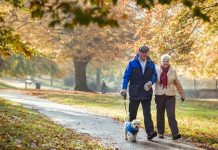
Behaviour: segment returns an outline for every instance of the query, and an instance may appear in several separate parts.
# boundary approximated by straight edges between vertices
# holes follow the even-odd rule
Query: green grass
[[[16,89],[16,87],[11,86],[4,83],[0,82],[0,89]]]
[[[194,142],[201,143],[201,145],[205,145],[210,148],[218,148],[218,102],[200,101],[188,101],[182,102],[178,100],[176,108],[176,116],[179,127],[181,133],[186,139],[190,139]],[[119,96],[105,95],[100,94],[84,93],[66,94],[68,93],[49,93],[47,90],[45,93],[41,93],[41,96],[49,99],[56,102],[75,106],[84,108],[102,115],[112,117],[122,122],[126,116],[125,113],[123,101]],[[156,118],[155,114],[156,112],[155,107],[154,100],[152,100],[152,117],[155,125],[156,123]],[[141,105],[139,109],[138,117],[142,122],[143,120]],[[166,118],[166,134],[170,134],[168,123]]]
[[[71,130],[62,127],[49,120],[48,118],[44,117],[37,113],[21,106],[19,104],[6,101],[7,100],[0,99],[0,146],[2,150],[7,149],[13,150],[17,149],[21,150],[22,149],[26,150],[31,149],[41,150],[48,149],[89,149],[103,149],[94,141],[88,136],[84,134],[78,134]]]

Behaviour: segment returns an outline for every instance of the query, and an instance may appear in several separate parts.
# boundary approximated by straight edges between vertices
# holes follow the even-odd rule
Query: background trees
[[[173,63],[177,65],[183,75],[187,77],[208,78],[217,78],[217,65],[214,65],[218,58],[217,55],[217,37],[217,21],[218,12],[217,5],[216,1],[206,1],[196,2],[196,4],[201,5],[203,9],[211,19],[210,23],[205,22],[198,18],[193,18],[188,9],[184,7],[179,3],[174,3],[169,6],[157,6],[151,11],[147,15],[144,19],[143,25],[138,31],[138,35],[142,37],[136,42],[138,42],[137,46],[145,43],[149,45],[152,49],[152,55],[154,59],[158,62],[161,54],[166,53],[170,54],[173,58],[174,62]]]
[[[34,1],[21,3],[20,1],[10,1],[10,4],[2,0],[0,7],[2,8],[0,15],[2,35],[0,41],[2,46],[0,63],[4,62],[5,56],[20,52],[24,54],[24,56],[31,57],[39,52],[43,53],[64,68],[60,71],[66,76],[73,76],[66,74],[74,72],[75,78],[75,89],[80,90],[89,91],[87,84],[87,65],[91,63],[96,73],[96,77],[97,89],[99,89],[100,81],[100,74],[111,69],[113,64],[120,63],[113,70],[117,71],[121,68],[125,68],[127,58],[131,59],[138,47],[144,44],[148,45],[152,51],[151,56],[157,63],[161,54],[168,53],[173,57],[174,62],[186,76],[191,77],[217,78],[217,72],[217,3],[215,0],[205,1],[144,1],[136,1],[138,5],[148,9],[139,8],[134,2],[130,1],[110,2],[112,1],[88,1],[85,3],[76,3],[57,1],[52,2],[50,1]],[[119,24],[119,28],[111,28],[110,26],[117,27]],[[38,18],[33,19],[30,17],[40,17]],[[12,8],[11,3],[16,6]],[[160,5],[165,3],[171,5]],[[107,67],[102,67],[102,63]]]
[[[26,79],[29,75],[34,82],[35,78],[35,77],[39,77],[42,75],[48,75],[51,77],[50,84],[52,87],[53,83],[53,78],[56,77],[60,77],[61,75],[60,69],[57,64],[50,59],[38,55],[36,56],[32,56],[32,59],[25,58],[23,55],[14,54],[14,55],[9,56],[7,60],[6,59],[4,65],[2,65],[0,75],[4,76],[7,75],[11,77],[15,77],[23,79]]]

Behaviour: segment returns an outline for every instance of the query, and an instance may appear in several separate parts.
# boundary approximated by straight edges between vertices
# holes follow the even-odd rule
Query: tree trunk
[[[53,76],[51,74],[50,83],[51,88],[53,85]]]
[[[86,75],[86,67],[89,62],[87,59],[87,61],[83,60],[78,60],[74,59],[75,75],[75,90],[82,91],[92,91],[88,88],[87,84]]]
[[[35,79],[33,75],[31,75],[31,80],[34,81],[35,81]]]
[[[196,91],[197,89],[197,82],[195,78],[194,80],[194,87]]]
[[[96,91],[100,92],[101,90],[101,82],[100,79],[101,81],[100,72],[100,68],[97,68],[96,71]]]
[[[4,60],[0,57],[0,70],[2,68],[4,64]]]
[[[216,91],[218,88],[218,80],[216,78]]]
[[[54,75],[52,74],[54,74],[52,70],[50,70],[50,86],[53,87],[53,85]]]

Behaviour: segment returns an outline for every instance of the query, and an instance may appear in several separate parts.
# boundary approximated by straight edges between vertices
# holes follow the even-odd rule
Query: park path
[[[86,133],[102,142],[104,146],[109,147],[113,147],[119,149],[131,150],[133,149],[140,150],[147,149],[145,150],[152,149],[158,150],[171,149],[175,150],[180,149],[184,149],[188,150],[199,149],[190,144],[172,141],[168,136],[166,139],[160,139],[156,138],[152,141],[148,141],[146,138],[146,134],[144,130],[140,129],[136,143],[131,143],[124,140],[122,130],[122,124],[110,118],[102,116],[97,115],[89,112],[83,109],[79,109],[72,106],[60,104],[44,99],[33,96],[26,95],[13,91],[5,91],[1,90],[0,93],[0,97],[4,98],[11,101],[19,103],[44,115],[50,118],[50,119],[63,126],[74,130],[79,133]]]

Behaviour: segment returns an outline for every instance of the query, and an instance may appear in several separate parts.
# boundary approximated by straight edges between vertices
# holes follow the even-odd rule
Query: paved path
[[[145,150],[152,149],[159,150],[170,149],[176,150],[179,149],[184,149],[188,150],[199,149],[191,145],[173,141],[169,138],[163,139],[154,138],[153,142],[146,139],[146,134],[144,130],[140,129],[138,136],[138,140],[135,144],[124,140],[122,130],[123,125],[117,122],[110,118],[102,116],[97,115],[89,112],[83,109],[79,109],[71,106],[55,103],[45,99],[39,98],[32,96],[25,95],[12,91],[0,91],[0,97],[7,99],[14,102],[20,103],[27,107],[37,111],[42,114],[48,117],[52,120],[65,127],[73,129],[80,133],[87,133],[93,137],[98,139],[107,147],[113,146],[115,148],[128,150],[133,149],[140,150],[147,149]]]
[[[19,80],[10,79],[0,78],[0,82],[4,83],[8,85],[16,88],[25,89],[25,81]],[[62,90],[59,88],[57,88],[46,85],[43,83],[41,85],[41,89],[45,89],[56,90]],[[27,87],[29,89],[35,89],[36,87],[35,83],[31,83],[33,84],[28,84]]]

